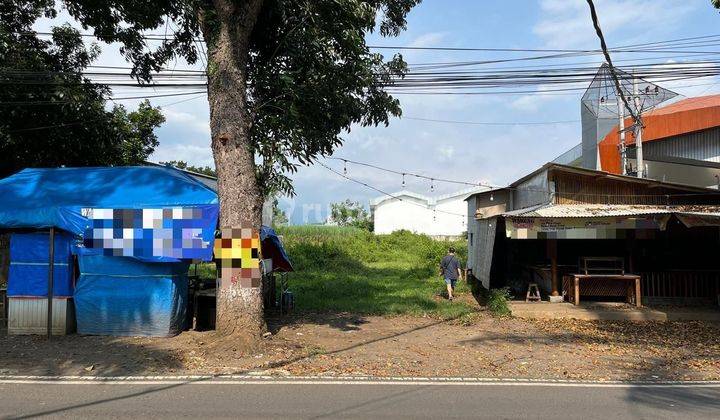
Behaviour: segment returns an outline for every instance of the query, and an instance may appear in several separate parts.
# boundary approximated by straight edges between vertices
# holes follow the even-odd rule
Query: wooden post
[[[557,264],[557,239],[547,239],[547,247],[548,255],[551,261],[551,296],[559,296],[559,282]]]
[[[635,280],[635,294],[636,306],[638,307],[642,307],[641,296],[641,283],[639,275]]]
[[[55,228],[51,226],[49,234],[49,251],[48,274],[47,308],[47,335],[48,339],[51,339],[52,333],[52,323],[53,319],[52,312],[53,292],[54,286],[54,248]]]
[[[579,293],[580,295],[579,280],[579,279],[576,275],[574,278],[574,305],[577,306],[580,304],[580,298]]]

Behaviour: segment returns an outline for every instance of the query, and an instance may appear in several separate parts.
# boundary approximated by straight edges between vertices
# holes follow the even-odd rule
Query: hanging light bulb
[[[404,189],[406,186],[405,177],[405,173],[402,173],[402,188]]]
[[[430,191],[433,192],[434,192],[434,179],[431,178],[430,181]]]
[[[490,195],[490,201],[494,201],[494,196],[492,192]]]
[[[343,174],[346,176],[347,174],[347,161],[345,160],[343,160],[344,164]]]

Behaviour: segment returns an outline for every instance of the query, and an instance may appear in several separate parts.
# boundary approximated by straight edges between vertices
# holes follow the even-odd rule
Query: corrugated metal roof
[[[701,215],[720,215],[720,206],[714,205],[690,205],[670,206],[648,205],[612,205],[590,204],[567,204],[561,205],[545,204],[543,205],[535,206],[503,213],[507,217],[530,217],[553,218],[578,218],[632,216],[642,215],[679,213]]]

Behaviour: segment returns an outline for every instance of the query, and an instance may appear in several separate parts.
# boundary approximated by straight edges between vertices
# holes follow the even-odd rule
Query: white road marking
[[[114,377],[86,376],[0,376],[0,384],[94,385],[100,384],[115,385],[373,385],[448,386],[532,386],[555,387],[614,388],[720,388],[720,381],[695,382],[679,381],[644,381],[638,382],[598,381],[546,380],[479,378],[387,377],[343,377],[331,378],[319,376],[301,376],[284,378],[275,376],[251,375],[187,376],[136,376]]]

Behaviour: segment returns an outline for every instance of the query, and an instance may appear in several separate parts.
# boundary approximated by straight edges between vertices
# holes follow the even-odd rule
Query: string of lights
[[[406,188],[406,178],[413,178],[422,179],[430,182],[430,191],[434,193],[436,181],[437,182],[489,189],[487,191],[496,190],[527,191],[548,194],[562,195],[562,193],[552,193],[546,189],[494,185],[486,182],[475,182],[437,177],[426,175],[411,171],[401,171],[384,167],[370,163],[357,161],[340,157],[327,157],[327,159],[343,161],[343,172],[338,174],[344,177],[348,177],[348,164],[352,164],[373,169],[384,172],[401,176],[401,184],[402,188]],[[584,196],[601,197],[657,197],[658,195],[649,194],[645,195],[631,194],[587,194],[583,193]],[[663,194],[660,196],[671,197],[685,197],[706,195],[711,192],[706,193],[693,193]],[[317,163],[326,166],[320,162]]]
[[[345,179],[375,191],[379,193],[402,202],[405,202],[425,208],[428,207],[410,200],[405,200],[401,197],[384,191],[365,182],[349,177],[346,173],[342,173],[321,162],[315,162],[318,164],[328,170]],[[450,212],[444,210],[433,208],[433,220],[436,219],[435,213],[442,213],[463,218],[463,226],[464,226],[467,215],[458,213]]]

